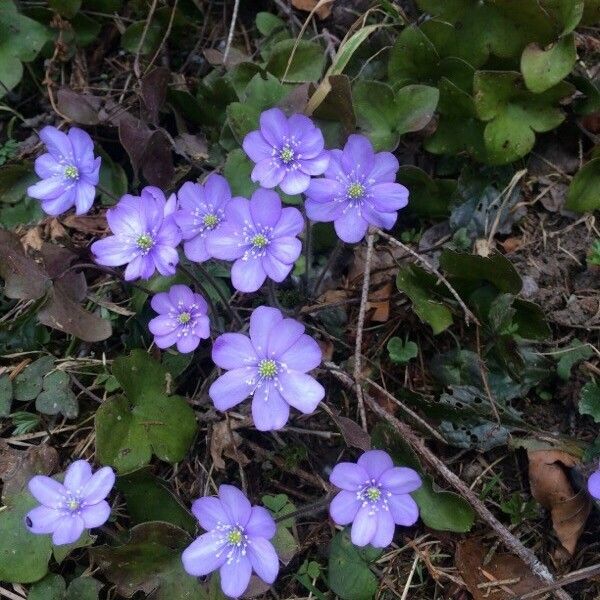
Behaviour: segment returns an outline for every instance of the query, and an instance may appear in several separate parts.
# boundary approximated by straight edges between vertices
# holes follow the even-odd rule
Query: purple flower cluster
[[[337,464],[330,475],[330,482],[341,489],[330,504],[330,514],[335,523],[342,525],[352,523],[351,540],[356,546],[364,546],[370,544],[375,547],[386,547],[391,543],[396,525],[410,526],[417,521],[419,514],[418,506],[409,494],[419,488],[422,483],[418,473],[412,469],[404,467],[394,467],[392,460],[388,454],[381,450],[371,450],[363,454],[356,463],[345,462]]]
[[[226,596],[237,598],[246,591],[253,571],[266,583],[273,584],[279,571],[279,561],[276,551],[270,541],[276,533],[276,526],[272,516],[265,508],[251,505],[247,497],[238,489],[230,485],[220,485],[218,497],[203,497],[193,502],[192,511],[206,532],[198,537],[182,554],[183,566],[187,573],[193,576],[203,576],[219,569],[222,591]]]
[[[66,134],[51,126],[46,126],[40,132],[39,136],[46,146],[47,152],[36,159],[34,168],[41,181],[28,188],[27,193],[30,197],[40,200],[42,209],[49,215],[59,215],[74,206],[78,215],[87,213],[93,204],[95,193],[95,187],[98,183],[101,159],[94,157],[93,143],[89,135],[81,129],[74,127]]]
[[[86,460],[79,460],[72,463],[66,471],[63,484],[48,476],[34,476],[29,482],[28,486],[31,493],[41,505],[31,510],[24,519],[30,532],[37,534],[52,534],[52,540],[55,545],[71,544],[79,539],[84,530],[101,526],[108,520],[111,509],[105,499],[113,488],[116,476],[110,467],[104,467],[92,474],[91,466]]]

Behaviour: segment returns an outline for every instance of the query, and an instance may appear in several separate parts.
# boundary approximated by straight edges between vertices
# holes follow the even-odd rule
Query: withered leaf
[[[496,600],[508,600],[514,598],[518,595],[528,593],[540,587],[540,580],[536,577],[522,560],[515,556],[507,553],[494,554],[489,563],[484,565],[483,562],[488,552],[479,539],[473,538],[462,541],[457,545],[456,564],[465,583],[474,600],[488,600],[492,598]],[[509,582],[498,585],[493,585],[494,581]]]
[[[577,542],[582,533],[591,508],[591,501],[589,495],[582,490],[576,494],[567,475],[567,469],[574,466],[578,462],[575,457],[563,451],[557,450],[528,450],[529,466],[529,476],[531,491],[534,498],[549,511],[555,532],[562,545],[571,556],[574,552]]]
[[[142,98],[150,116],[150,121],[156,125],[158,120],[158,114],[166,99],[167,87],[170,77],[170,71],[165,67],[156,67],[149,73],[143,77],[141,85],[141,92]]]
[[[101,99],[95,96],[76,92],[67,87],[63,87],[57,91],[57,106],[60,113],[77,123],[87,125],[95,125],[100,122],[99,115],[98,117],[101,104]]]
[[[354,421],[346,417],[336,414],[332,410],[331,417],[339,428],[346,443],[349,447],[354,447],[366,451],[371,450],[371,436],[365,431]]]

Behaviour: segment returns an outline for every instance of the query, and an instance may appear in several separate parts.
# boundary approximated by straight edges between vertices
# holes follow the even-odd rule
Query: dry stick
[[[153,0],[152,5],[148,14],[142,34],[140,38],[134,59],[133,70],[136,77],[139,80],[141,76],[140,69],[140,58],[141,50],[143,46],[145,40],[157,6],[158,0]]]
[[[380,229],[376,229],[376,233],[393,244],[401,248],[415,258],[419,262],[429,271],[438,277],[438,278],[446,287],[462,308],[465,314],[465,321],[468,325],[470,320],[474,323],[479,325],[479,321],[471,311],[465,304],[456,291],[445,277],[425,258],[395,238]]]
[[[586,579],[596,576],[600,573],[600,563],[571,572],[552,584],[542,587],[534,591],[521,595],[516,596],[514,600],[526,600],[535,598],[545,593],[553,591],[557,588]]]
[[[144,71],[144,75],[146,75],[158,57],[169,36],[171,32],[178,3],[179,0],[174,0],[173,6],[167,28],[164,35],[157,49],[146,67]]]
[[[234,32],[238,14],[239,8],[239,0],[235,0],[229,31],[225,49],[224,49],[222,62],[225,66],[233,39]]]
[[[364,324],[366,312],[370,279],[370,274],[373,251],[374,237],[374,233],[369,231],[367,237],[367,249],[364,270],[363,281],[355,344],[354,367],[354,377],[362,428],[367,432],[367,422],[361,381],[362,375],[362,345]]]
[[[365,393],[364,399],[373,412],[388,422],[423,460],[427,463],[461,495],[469,502],[480,518],[488,524],[496,533],[506,547],[523,561],[540,580],[551,584],[556,583],[548,568],[505,527],[489,510],[472,490],[456,475],[427,447],[423,441],[412,429],[408,424],[402,422],[382,408],[375,400]],[[350,376],[334,363],[328,361],[323,364],[328,368],[333,376],[349,389],[355,388],[355,384]],[[555,596],[561,600],[573,600],[571,596],[563,590],[555,590]]]

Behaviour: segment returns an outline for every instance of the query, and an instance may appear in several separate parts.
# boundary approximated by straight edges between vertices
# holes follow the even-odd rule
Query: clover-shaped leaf
[[[79,412],[77,400],[75,395],[70,388],[70,380],[68,374],[63,371],[56,371],[46,376],[43,380],[43,389],[36,399],[36,408],[40,413],[51,415],[61,414],[68,418],[73,418],[77,417]]]
[[[545,49],[534,43],[530,44],[525,48],[521,57],[521,70],[527,88],[535,93],[540,93],[545,91],[557,84],[569,75],[576,61],[577,57],[574,34],[570,34],[559,39],[556,43]]]
[[[549,131],[557,127],[566,118],[557,105],[560,100],[572,93],[574,87],[569,84],[562,82],[540,94],[535,94],[525,89],[521,73],[509,71],[480,71],[475,74],[474,83],[474,97],[475,107],[479,118],[487,123],[484,132],[484,139],[490,164],[506,164],[524,156],[533,148],[535,141],[535,133]]]
[[[167,369],[142,350],[134,350],[129,356],[116,359],[113,365],[113,373],[123,388],[125,395],[113,398],[103,403],[97,411],[95,420],[97,457],[100,462],[114,467],[121,473],[131,472],[148,464],[153,454],[165,462],[175,463],[183,459],[193,440],[197,427],[194,413],[183,397],[167,395],[167,386],[170,379]]]
[[[394,337],[388,341],[387,347],[391,360],[396,363],[401,364],[405,364],[418,355],[418,347],[416,343],[409,340],[404,341],[400,338]]]
[[[27,366],[24,370],[15,377],[14,382],[14,391],[15,399],[19,401],[30,401],[36,399],[43,389],[43,384],[44,376],[52,370],[55,361],[53,357],[49,356],[43,356]]]
[[[423,85],[407,85],[396,92],[389,86],[381,82],[361,80],[356,83],[353,89],[353,100],[358,123],[373,144],[376,150],[393,150],[397,147],[401,134],[417,131],[424,128],[431,120],[439,99],[439,93],[436,88]]]

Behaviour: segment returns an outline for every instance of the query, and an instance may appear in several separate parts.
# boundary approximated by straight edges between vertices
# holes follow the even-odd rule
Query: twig
[[[419,559],[419,555],[416,551],[412,566],[405,584],[403,592],[400,600],[406,600],[416,569]]]
[[[158,1],[159,0],[153,0],[152,5],[148,14],[142,34],[139,41],[134,60],[133,69],[136,77],[139,81],[141,75],[139,61],[140,63],[140,54],[150,26]]]
[[[564,576],[553,583],[522,595],[517,595],[514,600],[527,600],[531,598],[535,598],[545,593],[553,591],[558,588],[567,585],[596,576],[600,573],[600,564],[597,564],[574,571]]]
[[[504,194],[504,197],[495,217],[487,242],[488,248],[490,248],[495,234],[498,227],[503,210],[510,198],[514,189],[521,178],[527,173],[527,168],[519,171],[514,175],[506,188],[501,192],[500,197]]]
[[[231,46],[235,29],[239,8],[239,0],[235,0],[231,21],[225,48],[223,54],[223,59],[221,60],[225,66]]]
[[[363,282],[361,294],[361,300],[358,319],[355,345],[354,364],[354,378],[361,422],[363,429],[367,432],[367,425],[366,412],[364,404],[363,392],[361,380],[362,376],[362,347],[364,323],[366,313],[370,280],[370,274],[373,251],[374,237],[374,233],[369,230],[367,237],[367,249],[364,269]]]
[[[163,37],[157,49],[146,67],[144,71],[145,76],[156,60],[171,32],[178,3],[179,0],[174,0],[173,6],[167,28]]]
[[[506,547],[523,561],[540,580],[551,584],[555,583],[554,578],[546,566],[507,529],[489,510],[472,490],[456,475],[426,446],[424,442],[412,429],[409,425],[399,420],[384,409],[371,397],[365,393],[364,399],[373,412],[388,422],[422,459],[431,467],[464,498],[469,502],[479,517],[493,529]],[[325,366],[330,370],[331,374],[349,389],[356,387],[350,376],[333,363],[325,362]],[[561,600],[572,600],[571,596],[563,590],[556,590],[554,595]]]
[[[419,262],[429,271],[435,275],[446,287],[462,308],[465,314],[465,321],[468,325],[470,321],[479,325],[479,321],[472,312],[465,304],[458,293],[449,282],[428,260],[392,236],[377,228],[376,233],[404,250],[412,256]]]

